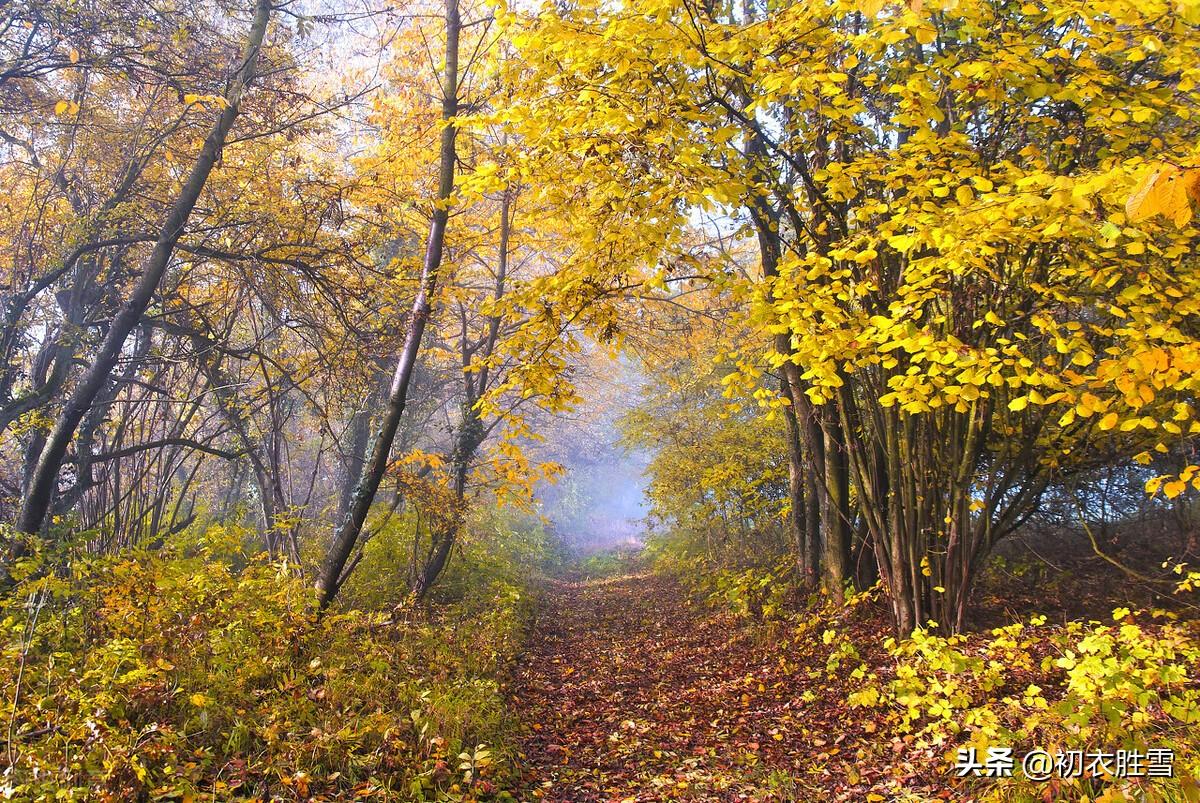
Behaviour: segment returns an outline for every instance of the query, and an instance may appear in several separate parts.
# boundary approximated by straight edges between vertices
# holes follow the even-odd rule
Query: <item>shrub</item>
[[[9,798],[86,800],[191,799],[202,793],[225,799],[275,796],[293,799],[351,794],[402,800],[481,798],[504,767],[506,722],[498,680],[518,644],[524,608],[516,587],[493,584],[487,593],[445,606],[437,618],[401,617],[398,613],[343,609],[318,619],[312,614],[310,586],[290,568],[250,557],[239,570],[227,553],[237,534],[217,527],[196,536],[192,546],[75,563],[68,576],[51,575],[23,581],[5,602],[0,686],[10,706],[8,772],[3,791]]]
[[[1046,793],[1059,800],[1188,800],[1196,798],[1195,779],[1200,772],[1200,626],[1195,622],[1181,622],[1163,611],[1135,614],[1122,607],[1114,611],[1114,624],[1072,622],[1060,627],[1048,626],[1044,617],[992,630],[989,635],[941,637],[928,630],[917,630],[910,639],[886,642],[894,661],[890,676],[863,666],[857,671],[864,684],[848,700],[853,706],[882,709],[894,730],[915,735],[917,743],[944,748],[948,766],[953,765],[959,748],[974,748],[981,757],[988,747],[1012,747],[1018,759],[1012,779],[988,779],[981,788],[986,798],[1001,800],[1041,800]],[[1069,750],[1102,751],[1162,749],[1173,750],[1175,778],[1119,778],[1112,774],[1034,782],[1022,776],[1019,757],[1033,747],[1053,753]]]

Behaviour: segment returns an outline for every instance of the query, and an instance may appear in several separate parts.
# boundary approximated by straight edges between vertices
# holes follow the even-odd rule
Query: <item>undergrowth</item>
[[[1,793],[11,800],[229,800],[274,799],[471,800],[494,799],[508,769],[510,728],[501,691],[502,679],[520,643],[529,607],[523,575],[461,561],[463,571],[473,571],[472,593],[417,607],[411,601],[375,608],[341,607],[317,618],[310,585],[290,567],[238,552],[243,533],[214,525],[159,550],[71,562],[69,570],[26,577],[4,601],[0,686],[6,705],[7,748]]]

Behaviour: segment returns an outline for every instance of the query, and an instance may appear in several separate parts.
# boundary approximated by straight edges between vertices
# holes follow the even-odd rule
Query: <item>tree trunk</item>
[[[452,460],[455,502],[458,508],[452,522],[440,536],[429,561],[417,580],[414,590],[418,598],[423,598],[444,571],[453,546],[461,529],[465,512],[465,495],[470,463],[487,436],[478,409],[478,402],[487,391],[489,374],[488,359],[492,356],[498,339],[501,320],[499,313],[489,316],[487,333],[481,346],[479,357],[482,363],[477,376],[473,375],[467,331],[463,331],[463,366],[464,402],[461,421]],[[492,301],[498,302],[505,293],[511,225],[511,194],[506,190],[502,199],[497,271]]]
[[[384,366],[378,366],[368,383],[367,395],[360,408],[354,413],[348,426],[349,441],[344,457],[335,520],[339,522],[343,521],[349,513],[357,485],[366,465],[372,432],[371,427],[375,412],[382,401],[387,387],[387,374]]]
[[[822,427],[824,431],[825,494],[822,513],[824,541],[823,545],[824,585],[827,592],[837,601],[843,600],[846,583],[850,576],[849,474],[840,427],[829,413],[829,405],[826,406]]]
[[[279,477],[272,462],[268,460],[263,444],[254,434],[253,425],[244,406],[233,390],[236,382],[222,370],[220,363],[220,355],[216,354],[212,343],[195,334],[192,339],[201,372],[205,375],[216,399],[218,408],[238,439],[253,472],[258,490],[260,510],[262,518],[264,543],[272,559],[277,557],[281,532],[277,518],[287,506]]]
[[[453,513],[451,520],[437,537],[430,557],[419,577],[414,591],[419,599],[423,597],[445,569],[450,553],[463,522],[466,483],[471,461],[483,439],[483,427],[473,400],[468,400],[464,405],[463,415],[452,460],[453,470],[453,491],[457,508]]]
[[[818,569],[815,557],[815,535],[810,528],[819,526],[819,522],[809,517],[809,485],[815,492],[815,484],[810,481],[811,467],[806,465],[801,432],[794,407],[790,405],[784,408],[789,454],[789,485],[790,513],[788,521],[796,554],[796,563],[801,585],[807,589],[815,589]],[[781,378],[781,395],[790,400],[791,396],[786,378]],[[817,501],[814,493],[810,501]]]
[[[460,26],[458,0],[447,0],[445,16],[446,54],[442,98],[442,129],[439,155],[440,167],[438,195],[431,222],[420,282],[402,352],[397,362],[389,393],[388,404],[347,513],[333,539],[316,582],[317,602],[321,610],[327,607],[344,581],[343,570],[357,542],[380,484],[388,466],[391,449],[406,404],[408,390],[417,361],[423,336],[430,314],[430,301],[436,290],[449,212],[448,202],[453,190],[456,128],[452,121],[458,111],[458,43]]]
[[[826,450],[813,406],[803,391],[799,368],[789,360],[792,351],[789,337],[785,332],[775,336],[775,350],[785,360],[781,366],[781,393],[790,405],[787,411],[790,491],[793,514],[793,528],[798,528],[803,520],[803,531],[796,532],[797,562],[804,583],[815,587],[823,561],[820,548],[822,519],[818,511],[829,507],[829,491],[826,479],[828,472],[825,461]],[[781,251],[778,213],[759,197],[748,205],[755,224],[764,282],[778,280]],[[747,147],[747,156],[762,158],[766,148],[761,137],[753,136]]]
[[[350,510],[356,485],[366,463],[367,451],[370,444],[372,409],[375,400],[374,393],[369,393],[366,403],[353,414],[348,429],[349,440],[344,460],[342,485],[339,495],[335,521],[344,521]]]

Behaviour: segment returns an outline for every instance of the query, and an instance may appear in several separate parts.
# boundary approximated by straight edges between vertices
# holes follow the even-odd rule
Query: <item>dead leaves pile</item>
[[[817,637],[797,638],[789,627],[752,627],[691,601],[682,587],[667,578],[649,574],[583,583],[559,583],[547,594],[509,701],[522,715],[523,788],[517,799],[586,803],[590,801],[696,801],[889,800],[901,786],[911,791],[928,781],[927,797],[948,784],[937,757],[885,736],[878,724],[843,702],[855,683],[844,673],[829,678],[824,665],[829,651]],[[862,644],[882,622],[847,623],[864,628]]]

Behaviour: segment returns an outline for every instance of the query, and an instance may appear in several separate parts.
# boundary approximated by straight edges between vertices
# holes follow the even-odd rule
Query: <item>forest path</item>
[[[788,779],[814,749],[810,731],[804,737],[797,719],[802,712],[808,729],[815,725],[799,693],[805,687],[797,666],[780,657],[779,645],[767,648],[765,635],[689,600],[686,591],[669,579],[649,574],[583,582],[557,582],[547,592],[510,698],[523,720],[522,750],[525,786],[518,799],[585,803],[589,801],[755,801],[803,799]]]

